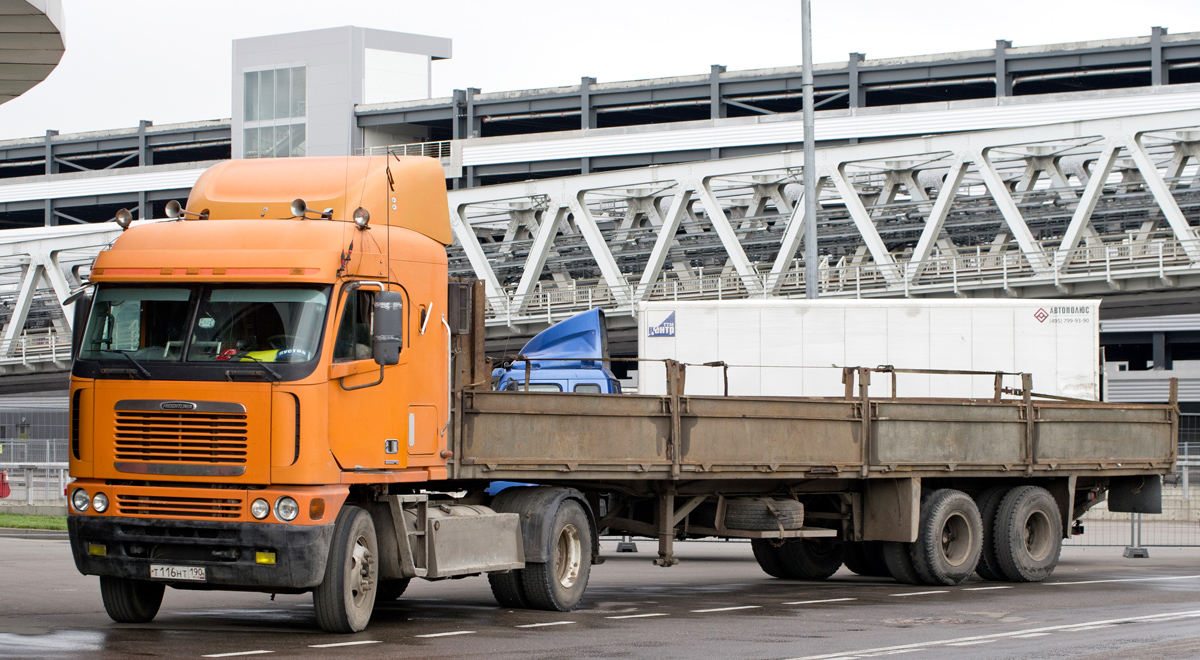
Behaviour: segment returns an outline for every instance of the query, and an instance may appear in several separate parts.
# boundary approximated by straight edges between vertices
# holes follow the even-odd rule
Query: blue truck
[[[621,393],[620,384],[605,361],[608,357],[606,329],[603,310],[594,309],[579,314],[554,325],[535,336],[520,351],[521,359],[506,362],[492,371],[492,389],[502,391],[561,392],[586,393]]]

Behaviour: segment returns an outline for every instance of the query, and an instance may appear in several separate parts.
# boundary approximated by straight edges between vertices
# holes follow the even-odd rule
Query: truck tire
[[[981,578],[991,581],[1000,581],[1005,579],[1000,571],[996,554],[995,535],[995,525],[996,515],[1001,501],[1010,489],[1002,485],[984,490],[975,499],[981,516],[983,532],[981,554],[975,571]]]
[[[869,577],[890,577],[891,575],[883,558],[881,542],[875,541],[864,541],[847,543],[843,560],[846,567],[853,572],[859,575]]]
[[[500,606],[508,608],[526,609],[530,607],[525,595],[521,569],[515,569],[505,572],[493,572],[487,574],[490,587],[495,599]]]
[[[117,577],[101,576],[100,581],[102,600],[107,613],[113,621],[121,623],[146,623],[154,619],[160,608],[166,586],[161,583]]]
[[[765,573],[775,578],[786,579],[790,577],[782,562],[780,555],[780,548],[773,545],[770,539],[751,539],[751,546],[755,559]]]
[[[375,599],[376,603],[394,601],[400,598],[406,590],[411,582],[411,578],[403,578],[399,579],[379,580],[377,587]]]
[[[344,506],[336,519],[330,551],[322,583],[313,590],[314,607],[319,627],[327,632],[342,633],[358,632],[365,629],[370,619],[376,597],[378,551],[375,530],[370,517],[364,509],[354,506]]]
[[[914,567],[910,547],[915,543],[895,542],[888,541],[882,543],[882,553],[890,575],[899,582],[916,585],[922,582]]]
[[[1062,521],[1057,503],[1047,490],[1034,486],[1022,486],[1011,490],[1001,501],[996,517],[994,533],[997,559],[1000,572],[1007,580],[1017,582],[1038,582],[1047,578],[1055,569],[1061,552],[1062,532]]]
[[[820,538],[816,539],[791,539],[778,549],[782,566],[790,578],[804,580],[823,580],[833,575],[842,565],[844,544],[836,538]]]
[[[725,527],[731,529],[754,531],[778,531],[781,525],[784,530],[793,530],[803,528],[804,518],[804,507],[802,503],[790,498],[771,498],[771,504],[778,513],[778,518],[761,498],[732,498],[726,500]],[[692,514],[691,520],[693,524],[703,527],[715,527],[716,503],[703,503]]]
[[[528,607],[552,611],[570,611],[579,603],[584,593],[590,572],[592,543],[591,526],[588,515],[579,503],[572,499],[564,499],[557,505],[557,510],[546,512],[552,521],[545,555],[551,560],[544,563],[527,563],[521,578]]]
[[[951,489],[938,489],[922,501],[917,541],[911,548],[913,564],[917,574],[926,585],[955,586],[962,583],[976,570],[982,545],[982,523],[978,509],[973,499],[962,491]]]

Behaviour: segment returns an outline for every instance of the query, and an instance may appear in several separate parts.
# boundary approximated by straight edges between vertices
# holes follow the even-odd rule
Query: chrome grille
[[[231,413],[180,411],[127,411],[117,410],[115,422],[115,457],[118,461],[207,463],[236,465],[247,463],[247,417],[245,413]]]
[[[144,515],[201,518],[237,518],[241,515],[242,498],[213,498],[148,495],[117,494],[117,507],[120,515]]]

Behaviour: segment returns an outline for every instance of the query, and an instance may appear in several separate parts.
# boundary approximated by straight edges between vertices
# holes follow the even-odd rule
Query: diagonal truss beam
[[[939,189],[937,197],[907,268],[906,278],[911,282],[915,282],[926,265],[935,244],[941,234],[947,216],[960,187],[969,163],[967,154],[961,153],[956,156],[947,173],[943,184]]]
[[[645,300],[651,287],[658,278],[670,248],[675,242],[675,237],[683,218],[686,214],[694,193],[692,188],[681,186],[661,226],[646,267],[641,277],[635,293],[635,299],[639,301]]]
[[[1146,186],[1152,194],[1184,250],[1192,262],[1200,261],[1200,247],[1197,243],[1195,234],[1181,211],[1164,179],[1142,143],[1143,133],[1137,133],[1127,140],[1129,149],[1134,161],[1144,180]]]
[[[974,159],[986,186],[993,197],[1010,231],[1035,272],[1044,273],[1049,270],[1041,251],[1019,209],[1014,202],[1006,184],[997,171],[989,156],[990,148],[984,148]]]
[[[874,222],[866,209],[858,192],[845,176],[845,169],[847,162],[831,169],[829,176],[843,199],[848,211],[868,250],[888,282],[898,284],[901,280],[895,262],[879,234]]]
[[[756,294],[762,294],[762,282],[759,278],[756,270],[749,261],[733,228],[723,208],[713,192],[711,186],[711,178],[706,178],[700,182],[697,190],[708,217],[746,288],[750,292]]]
[[[806,224],[810,220],[805,213],[804,196],[802,192],[791,209],[779,251],[767,279],[766,288],[766,293],[773,293],[777,292],[783,280],[783,276],[788,270],[790,263],[794,258],[803,240]],[[828,176],[818,177],[815,188],[818,200],[818,213],[821,190],[828,184]]]
[[[1055,255],[1055,267],[1060,271],[1065,270],[1070,260],[1071,252],[1078,246],[1103,190],[1105,183],[1115,164],[1118,152],[1124,140],[1114,136],[1106,141],[1068,226],[1064,233],[1060,246]]]

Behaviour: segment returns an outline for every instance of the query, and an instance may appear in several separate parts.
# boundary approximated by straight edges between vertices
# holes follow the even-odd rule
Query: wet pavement
[[[109,658],[142,657],[455,658],[795,658],[834,660],[901,655],[916,658],[1151,658],[1158,660],[1200,657],[1200,548],[1150,548],[1150,559],[1123,559],[1120,548],[1068,548],[1056,573],[1043,584],[987,583],[974,578],[958,588],[915,587],[841,571],[827,582],[786,582],[762,574],[745,542],[690,542],[677,544],[681,564],[667,570],[650,564],[655,544],[640,541],[638,554],[617,554],[612,540],[602,543],[606,563],[594,567],[586,597],[579,610],[563,613],[498,608],[484,578],[414,583],[399,601],[378,605],[368,630],[351,636],[331,635],[317,631],[310,596],[168,590],[157,620],[147,625],[114,624],[103,611],[97,578],[77,574],[65,539],[0,537],[0,658]]]

